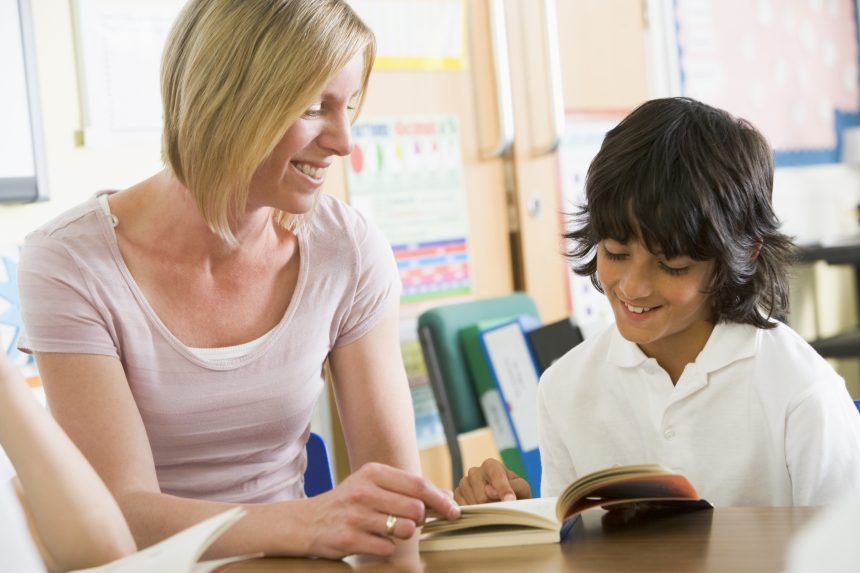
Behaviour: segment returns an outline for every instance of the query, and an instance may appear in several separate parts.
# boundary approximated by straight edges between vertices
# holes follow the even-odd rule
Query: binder
[[[538,446],[537,407],[537,394],[539,373],[526,336],[527,331],[539,326],[539,322],[531,317],[522,316],[512,319],[479,323],[461,330],[461,341],[481,404],[505,465],[529,482],[534,496],[539,496],[541,470]]]

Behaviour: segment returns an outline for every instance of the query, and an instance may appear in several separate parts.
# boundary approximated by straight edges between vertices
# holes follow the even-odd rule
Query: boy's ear
[[[760,254],[763,245],[763,241],[760,240],[756,242],[756,243],[751,254],[751,261],[755,261],[758,257]]]

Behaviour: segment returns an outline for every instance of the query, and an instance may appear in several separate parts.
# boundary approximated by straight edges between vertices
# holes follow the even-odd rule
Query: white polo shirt
[[[0,558],[2,562],[0,568],[4,571],[27,573],[45,573],[46,569],[29,533],[26,521],[16,493],[13,488],[10,480],[15,476],[15,472],[5,453],[0,448]]]
[[[719,506],[792,505],[819,505],[860,493],[860,417],[840,377],[801,337],[784,324],[768,330],[737,324],[718,324],[696,361],[687,366],[676,386],[655,359],[646,357],[637,345],[624,339],[614,325],[574,348],[543,374],[540,385],[540,445],[542,465],[542,496],[556,496],[576,477],[617,464],[659,463],[685,474],[704,498]]]

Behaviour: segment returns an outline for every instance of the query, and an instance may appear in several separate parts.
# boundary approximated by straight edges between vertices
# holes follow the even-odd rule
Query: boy
[[[575,273],[589,276],[610,302],[617,322],[569,352],[543,375],[540,386],[540,441],[543,495],[556,496],[576,477],[616,464],[660,463],[686,475],[703,497],[718,505],[818,505],[860,492],[860,419],[839,375],[790,328],[773,319],[786,314],[788,298],[787,273],[795,247],[782,232],[771,206],[773,167],[771,151],[764,137],[747,122],[689,98],[665,98],[644,103],[608,133],[587,174],[585,206],[576,214],[577,228],[568,234]],[[527,484],[490,459],[461,480],[454,497],[462,504],[530,496]]]

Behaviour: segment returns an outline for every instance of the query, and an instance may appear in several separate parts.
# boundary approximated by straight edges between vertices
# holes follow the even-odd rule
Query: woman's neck
[[[209,228],[188,191],[169,171],[165,170],[113,196],[109,200],[111,210],[118,220],[117,232],[122,234],[124,240],[155,245],[168,256],[172,253],[187,260],[211,260],[214,264],[264,251],[277,242],[282,229],[272,221],[272,210],[267,208],[245,213],[231,222],[231,229],[242,248],[230,244]]]

